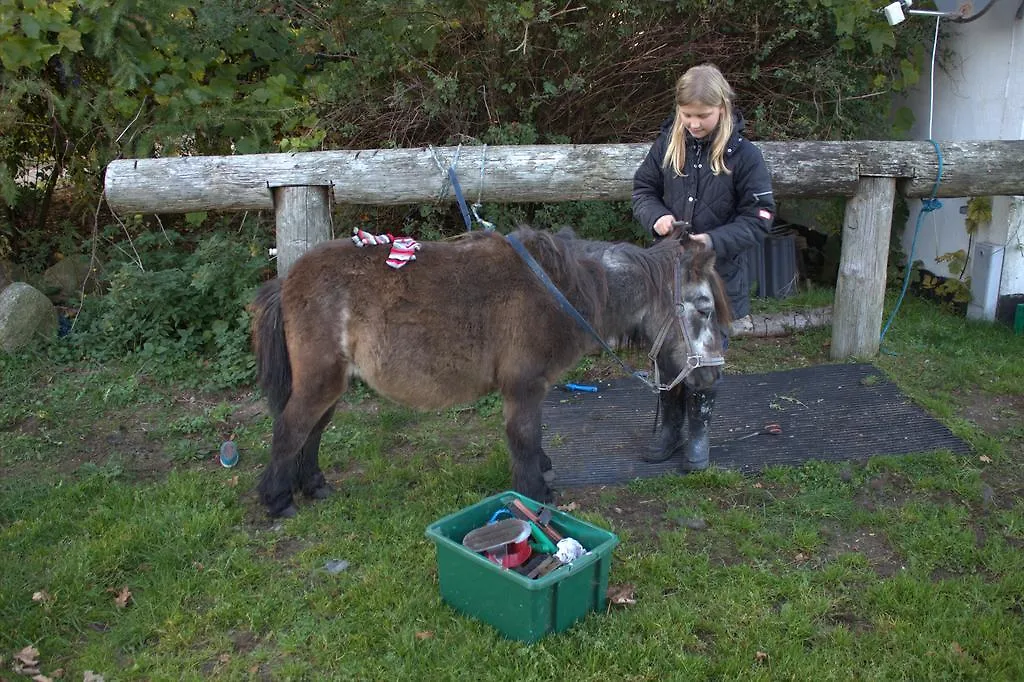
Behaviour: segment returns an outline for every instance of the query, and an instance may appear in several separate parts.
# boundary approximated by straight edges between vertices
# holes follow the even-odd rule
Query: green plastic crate
[[[615,534],[575,518],[552,507],[552,525],[565,536],[576,538],[589,553],[539,579],[529,579],[514,571],[503,569],[481,555],[466,549],[461,543],[467,533],[486,524],[495,512],[516,497],[534,512],[542,506],[536,502],[510,490],[491,497],[437,521],[427,527],[426,534],[436,545],[439,582],[442,599],[457,610],[487,622],[509,638],[532,643],[550,633],[564,631],[589,612],[604,610],[612,551],[619,541]]]

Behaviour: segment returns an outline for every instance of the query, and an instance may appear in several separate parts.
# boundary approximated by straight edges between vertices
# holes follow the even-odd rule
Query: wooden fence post
[[[318,186],[287,186],[273,188],[273,195],[276,229],[277,267],[279,277],[285,277],[292,264],[309,248],[332,238],[332,226],[330,208],[330,187],[325,185]]]
[[[861,177],[855,196],[847,200],[844,217],[840,263],[835,299],[830,356],[834,361],[853,357],[871,358],[879,351],[881,322],[884,303],[887,262],[896,185],[896,179],[892,177]]]

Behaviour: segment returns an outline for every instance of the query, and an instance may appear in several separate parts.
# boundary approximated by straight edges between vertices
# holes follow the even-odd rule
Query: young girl
[[[760,248],[765,234],[770,230],[775,213],[770,175],[760,150],[743,136],[744,118],[733,107],[734,92],[720,71],[711,64],[691,68],[676,82],[674,114],[665,123],[642,164],[635,173],[632,203],[634,216],[657,239],[672,235],[675,230],[685,231],[716,252],[716,268],[725,283],[735,319],[747,316],[750,310],[747,258]],[[651,452],[643,458],[653,462],[664,461],[681,451],[686,455],[680,467],[685,471],[703,470],[709,465],[709,425],[715,401],[715,390],[691,393],[681,386],[660,395],[663,418],[661,432]],[[682,438],[683,423],[689,421],[688,438]]]

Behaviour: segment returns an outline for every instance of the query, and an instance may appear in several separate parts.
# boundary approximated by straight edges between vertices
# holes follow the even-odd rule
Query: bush
[[[221,230],[200,238],[191,252],[185,252],[177,234],[169,233],[178,243],[176,250],[164,249],[156,267],[144,269],[136,262],[125,262],[112,269],[109,292],[104,296],[86,300],[76,322],[75,333],[68,337],[69,343],[82,357],[99,361],[132,355],[157,361],[150,365],[158,375],[168,360],[184,358],[200,361],[206,366],[202,378],[206,386],[231,386],[254,378],[254,363],[249,344],[249,317],[246,308],[262,278],[267,275],[267,262],[262,245],[245,243]],[[145,248],[151,240],[142,239],[136,246]]]

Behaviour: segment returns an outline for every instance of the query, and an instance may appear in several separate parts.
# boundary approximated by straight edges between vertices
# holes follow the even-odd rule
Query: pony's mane
[[[664,239],[647,248],[632,243],[597,241],[578,238],[570,228],[563,228],[556,233],[520,224],[514,233],[576,309],[596,326],[600,322],[594,317],[600,314],[609,293],[602,257],[610,250],[614,250],[615,258],[644,275],[637,278],[637,284],[644,288],[643,295],[651,299],[664,295],[665,287],[674,281],[676,262],[680,264],[684,284],[707,280],[710,285],[715,304],[717,321],[723,330],[727,330],[732,319],[730,303],[722,281],[714,268],[715,252],[711,249],[699,247],[687,241],[682,245],[676,239]]]
[[[727,331],[732,320],[731,306],[723,282],[714,267],[716,254],[713,249],[704,248],[688,238],[682,240],[664,239],[649,247],[643,247],[627,242],[614,243],[576,239],[570,230],[563,230],[562,235],[576,248],[588,253],[592,258],[600,260],[603,254],[614,249],[616,259],[625,263],[646,276],[638,278],[637,284],[646,287],[643,293],[648,299],[663,295],[665,284],[673,282],[677,261],[680,266],[684,285],[706,280],[710,286],[716,310],[716,317],[721,328]]]
[[[543,230],[538,230],[521,224],[513,233],[530,253],[576,310],[596,327],[600,326],[599,316],[607,298],[607,283],[600,262],[589,255],[572,247],[576,240],[573,234],[564,230],[556,234]]]

